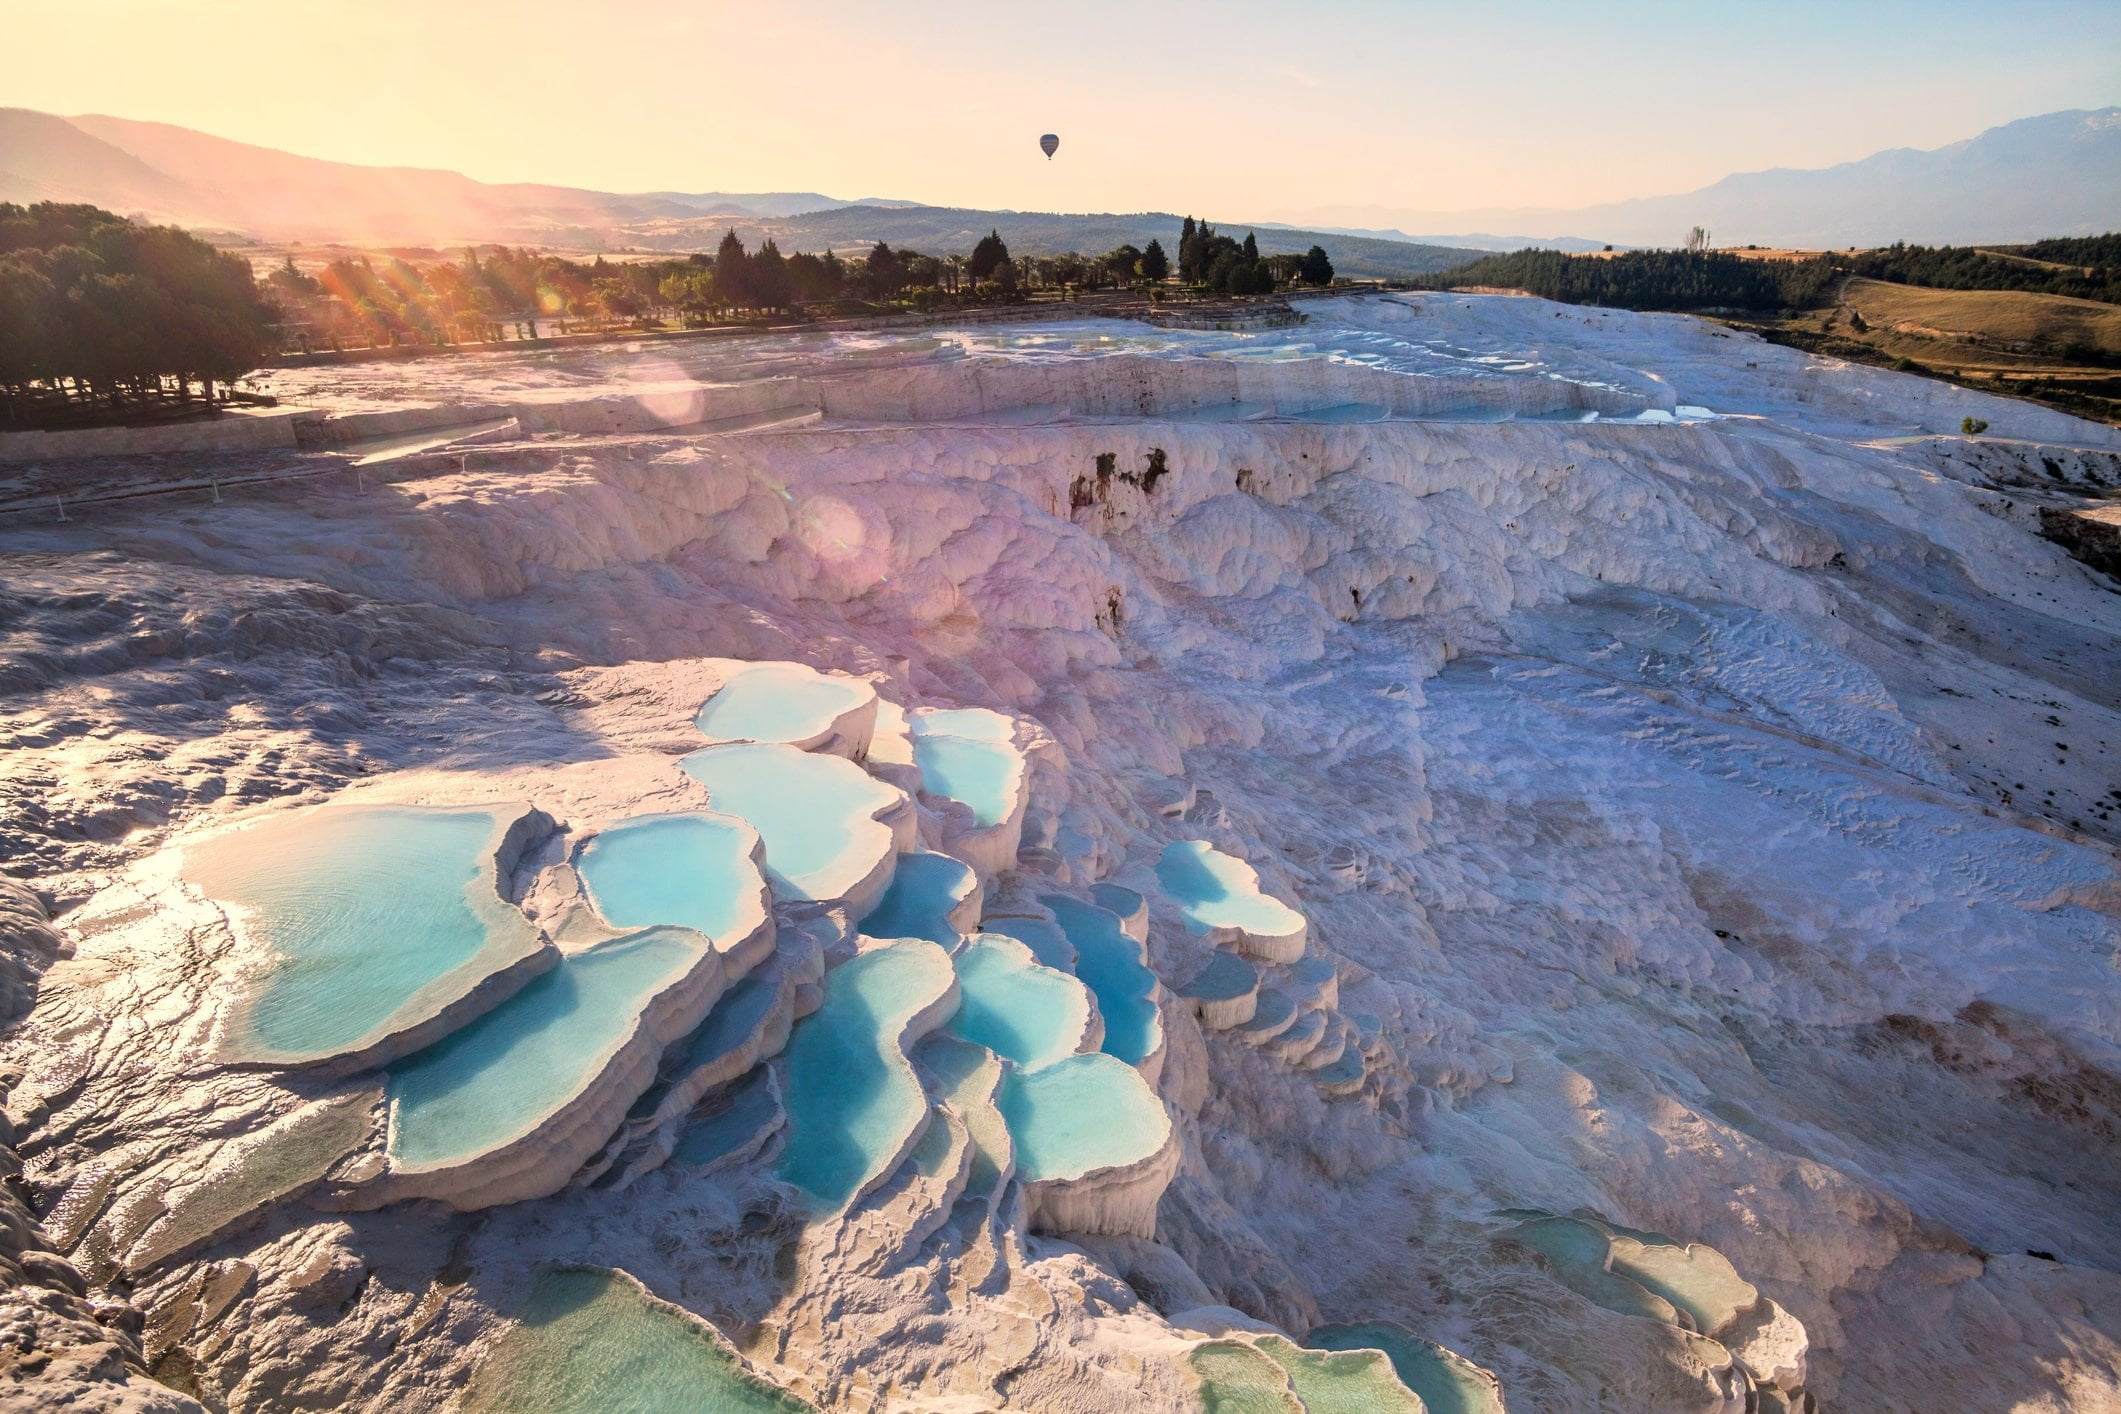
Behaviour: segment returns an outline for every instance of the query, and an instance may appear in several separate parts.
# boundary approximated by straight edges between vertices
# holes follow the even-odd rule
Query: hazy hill
[[[488,184],[445,170],[361,166],[304,157],[168,125],[93,115],[67,119],[20,109],[0,109],[0,201],[84,201],[126,214],[280,241],[290,239],[446,245],[475,240],[595,249],[619,246],[685,251],[710,246],[731,226],[752,243],[770,234],[787,249],[851,248],[880,240],[934,252],[967,251],[988,230],[999,226],[1018,253],[1095,252],[1159,237],[1174,254],[1180,217],[1163,213],[1084,216],[949,209],[872,198],[851,202],[814,192],[618,194],[539,184]],[[1305,250],[1312,242],[1324,246],[1344,274],[1406,277],[1450,267],[1474,252],[1369,237],[1260,227],[1263,250]]]
[[[1817,247],[1878,246],[1901,240],[1922,244],[2019,242],[2050,235],[2091,234],[2121,228],[2121,107],[2057,112],[2006,124],[1935,150],[1895,149],[1822,170],[1779,169],[1737,174],[1694,192],[1578,208],[1496,208],[1451,212],[1345,205],[1283,214],[1313,227],[1396,228],[1401,231],[1522,231],[1546,245],[1566,236],[1625,244],[1676,245],[1693,224],[1710,228],[1717,243]]]
[[[304,157],[168,125],[94,115],[67,119],[20,109],[0,109],[0,200],[68,200],[194,227],[225,228],[263,237],[409,240],[538,239],[551,230],[609,230],[640,222],[718,215],[779,216],[848,203],[821,193],[674,193],[616,194],[541,184],[485,184],[451,171],[374,167]]]
[[[45,200],[91,202],[122,213],[141,210],[173,214],[198,204],[198,195],[187,184],[59,117],[22,109],[0,107],[0,199],[26,203]],[[201,224],[216,219],[203,210],[193,213]]]
[[[312,159],[166,125],[99,116],[66,119],[19,109],[0,109],[0,200],[82,200],[130,214],[272,238],[439,244],[486,240],[581,247],[697,248],[731,222],[748,238],[771,233],[787,247],[847,246],[879,239],[936,251],[962,249],[996,226],[1023,252],[1091,251],[1175,235],[1176,219],[1166,214],[1100,215],[988,212],[865,199],[853,203],[816,192],[620,194],[541,184],[490,184],[441,170],[373,167]],[[1920,243],[2011,242],[2121,228],[2121,107],[2026,118],[1935,151],[1893,150],[1832,168],[1741,173],[1692,193],[1568,210],[1535,208],[1436,213],[1361,207],[1320,208],[1291,223],[1250,223],[1273,250],[1323,245],[1346,274],[1413,275],[1445,267],[1466,247],[1674,245],[1693,224],[1710,227],[1719,245],[1873,246],[1903,239]],[[1420,230],[1527,233],[1521,236],[1413,237]]]

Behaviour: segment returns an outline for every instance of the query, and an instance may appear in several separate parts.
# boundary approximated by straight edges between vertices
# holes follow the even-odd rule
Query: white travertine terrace
[[[913,760],[922,773],[921,792],[931,801],[948,802],[940,848],[971,866],[982,879],[990,879],[1014,866],[1021,843],[1024,818],[1029,799],[1029,774],[1013,718],[984,708],[943,709],[922,707],[906,714]],[[949,768],[955,765],[957,774],[970,780],[955,787],[974,799],[951,794]],[[958,759],[952,762],[945,752],[955,752]]]
[[[1258,969],[1233,952],[1218,948],[1212,952],[1209,960],[1193,978],[1176,989],[1176,994],[1194,1007],[1204,1027],[1215,1030],[1225,1030],[1251,1020],[1257,1010],[1260,982]]]
[[[779,899],[819,907],[842,907],[855,918],[874,908],[891,884],[897,856],[913,846],[915,825],[913,806],[903,791],[873,779],[854,764],[836,756],[811,754],[785,744],[743,744],[710,747],[683,758],[683,771],[706,786],[711,807],[746,820],[765,840],[765,869]]]
[[[69,1270],[141,1344],[129,1382],[60,1354],[22,1388],[86,1407],[123,1386],[184,1408],[143,1373],[163,1358],[226,1408],[438,1408],[546,1267],[587,1261],[628,1270],[694,1312],[754,1323],[761,1369],[820,1406],[1190,1410],[1188,1307],[1242,1307],[1246,1339],[1389,1321],[1498,1372],[1506,1395],[1563,1408],[2093,1408],[2121,1397],[2115,1144],[2093,1123],[2115,1070],[2112,769],[2121,730],[2121,599],[2029,523],[2089,497],[2121,434],[2015,401],[1777,347],[1691,319],[1441,295],[1317,299],[1299,329],[1201,337],[1102,324],[677,344],[271,374],[272,391],[352,413],[332,433],[403,436],[507,420],[513,429],[351,472],[349,454],[220,452],[209,473],[300,471],[301,480],[0,515],[10,579],[0,617],[0,847],[35,908],[0,901],[8,1004],[29,1008],[0,1055],[24,1212],[20,1287],[0,1279],[0,1314],[42,1354]],[[989,860],[989,925],[1037,935],[1052,893],[1110,908],[1175,996],[1160,1009],[1170,1169],[1068,1196],[993,1143],[1001,1072],[911,1059],[929,1087],[896,1165],[846,1209],[803,1221],[776,1175],[802,1094],[773,1039],[820,989],[797,980],[725,1047],[654,1027],[579,1129],[590,1154],[557,1191],[454,1220],[432,1203],[320,1214],[375,1173],[377,1146],[311,1071],[209,1064],[230,936],[173,878],[173,846],[237,822],[260,801],[528,802],[559,825],[493,893],[571,951],[593,932],[568,880],[569,844],[630,817],[718,808],[676,765],[722,664],[802,661],[910,704],[976,704],[1035,732],[1018,850]],[[1159,851],[1186,835],[1253,863],[1308,923],[1301,946],[1186,929],[1152,882]],[[1651,1320],[1578,1296],[1492,1216],[1506,1202],[1616,1218],[1587,1267],[1634,1288]],[[848,897],[782,898],[773,969],[853,954],[862,910]],[[906,848],[943,849],[952,806],[906,800],[849,888],[883,891]],[[919,790],[902,712],[880,699],[866,763],[877,789]],[[452,1189],[484,1202],[559,1167],[573,1129]],[[206,459],[97,466],[126,495]],[[1106,879],[1146,892],[1152,919],[1095,888]]]
[[[1164,1107],[1133,1067],[1102,1053],[1080,1054],[1033,1072],[1013,1075],[1004,1084],[1002,1105],[1015,1141],[1017,1169],[1024,1186],[1027,1221],[1035,1230],[1155,1237],[1157,1205],[1182,1161],[1179,1137]],[[1059,1092],[1060,1104],[1049,1107],[1044,1101],[1046,1092]],[[1086,1096],[1095,1097],[1094,1106],[1077,1104]]]
[[[519,801],[472,810],[443,810],[381,802],[335,806],[326,812],[277,812],[231,830],[185,841],[167,864],[219,909],[238,939],[238,983],[217,1026],[216,1051],[229,1064],[319,1066],[340,1074],[369,1068],[418,1049],[500,1004],[558,960],[552,944],[507,902],[507,883],[530,845],[551,833],[552,819]],[[425,853],[373,864],[357,853],[375,832],[430,824],[469,824],[475,837],[459,842],[472,880],[437,876],[417,901],[405,895],[412,883],[401,870]],[[442,937],[429,940],[422,917],[389,912],[414,905],[453,908],[460,897],[468,912],[450,923],[449,932],[483,934],[456,964],[438,972],[420,954],[440,948]],[[312,904],[289,881],[308,869],[333,870],[342,901],[329,907]],[[354,951],[370,944],[363,927],[383,932],[403,961],[396,968],[361,962]],[[352,972],[362,979],[365,1005],[350,1006],[330,988]],[[301,994],[270,1017],[266,1010],[292,992]]]
[[[1157,864],[1158,878],[1190,927],[1215,941],[1230,943],[1268,963],[1293,963],[1303,956],[1309,926],[1303,915],[1262,891],[1257,872],[1250,864],[1199,840],[1180,840],[1167,845]]]
[[[1722,1253],[1704,1244],[1677,1244],[1659,1234],[1634,1232],[1585,1216],[1562,1217],[1533,1210],[1514,1210],[1506,1215],[1523,1219],[1504,1235],[1539,1253],[1554,1278],[1591,1302],[1625,1315],[1660,1320],[1688,1333],[1709,1371],[1721,1373],[1731,1393],[1763,1407],[1786,1407],[1807,1381],[1809,1341],[1802,1324],[1742,1276]]]
[[[727,675],[698,713],[695,725],[712,742],[772,742],[859,760],[867,754],[878,719],[878,698],[871,684],[861,679],[820,672],[803,664],[788,662],[743,663],[732,661],[712,665]]]
[[[1137,891],[1117,884],[1102,882],[1091,886],[1090,901],[1118,918],[1123,929],[1136,941],[1146,944],[1148,940],[1149,908],[1147,898]]]
[[[510,1124],[493,1143],[466,1147],[454,1156],[433,1159],[408,1157],[391,1150],[384,1161],[357,1175],[335,1197],[337,1205],[350,1210],[370,1209],[411,1198],[435,1198],[463,1212],[555,1194],[606,1141],[632,1103],[652,1083],[659,1057],[668,1045],[698,1025],[729,983],[718,952],[700,940],[687,945],[691,964],[666,973],[594,1059],[580,1081],[565,1086],[565,1097]],[[393,1146],[405,1123],[401,1105],[394,1096],[391,1124]],[[498,1066],[561,1058],[509,1054],[491,1063]],[[595,950],[624,947],[634,940],[620,939],[594,945]]]

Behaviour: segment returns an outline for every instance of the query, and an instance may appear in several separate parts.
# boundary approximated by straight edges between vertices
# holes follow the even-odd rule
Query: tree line
[[[1423,280],[1428,289],[1478,285],[1523,289],[1553,300],[1644,310],[1733,309],[1754,312],[1815,308],[1831,303],[1841,276],[1853,275],[1910,285],[1959,290],[2023,291],[2121,303],[2121,235],[2051,240],[1995,249],[1897,244],[1872,250],[1826,253],[1802,260],[1761,260],[1702,248],[1698,240],[1687,251],[1653,250],[1594,255],[1532,249],[1485,257]]]
[[[2066,296],[2121,304],[2121,235],[2102,236],[2052,239],[2019,246],[1993,248],[1912,246],[1899,243],[1880,249],[1849,253],[1841,259],[1851,273],[1894,282],[1942,289],[2015,291]],[[2050,264],[2032,264],[2008,258],[2011,254]]]
[[[174,228],[138,225],[89,205],[0,203],[0,416],[13,423],[126,413],[147,405],[213,399],[216,387],[249,372],[276,348],[275,312],[256,286],[250,264]]]
[[[1279,254],[1262,257],[1254,233],[1248,232],[1241,243],[1188,215],[1183,220],[1179,244],[1178,273],[1182,282],[1218,292],[1239,295],[1266,294],[1293,283],[1319,287],[1331,284],[1334,274],[1328,253],[1314,243],[1304,255]]]
[[[1484,257],[1421,282],[1430,289],[1477,285],[1526,290],[1535,295],[1566,302],[1642,310],[1684,310],[1722,308],[1755,312],[1814,307],[1829,300],[1838,273],[1834,263],[1822,257],[1797,262],[1748,259],[1724,252],[1635,251],[1606,255],[1572,255],[1543,248]]]
[[[711,252],[641,260],[572,259],[524,248],[474,246],[453,259],[423,252],[333,255],[320,266],[287,256],[257,279],[249,262],[172,228],[142,226],[91,206],[0,206],[0,383],[6,420],[53,422],[156,402],[202,399],[279,351],[477,343],[594,329],[695,327],[786,312],[833,315],[1013,302],[1035,291],[1135,288],[1159,299],[1173,273],[1187,286],[1221,294],[1263,294],[1292,284],[1329,285],[1334,275],[1325,250],[1262,256],[1251,233],[1240,242],[1188,216],[1179,235],[1176,267],[1159,239],[1102,253],[1013,256],[998,229],[979,239],[968,254],[934,255],[878,241],[861,254],[782,252],[771,238],[749,249],[732,229]]]

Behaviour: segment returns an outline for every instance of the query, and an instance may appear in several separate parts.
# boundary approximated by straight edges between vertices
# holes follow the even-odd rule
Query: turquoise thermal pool
[[[577,867],[597,913],[615,928],[632,929],[666,925],[688,927],[711,938],[724,938],[755,922],[760,876],[751,858],[753,832],[734,819],[702,813],[652,815],[623,822],[601,832],[582,848]]]
[[[1091,1014],[1089,997],[1080,981],[1038,963],[1024,943],[999,935],[974,935],[953,958],[960,987],[960,1006],[948,1026],[951,1034],[982,1046],[1028,1070],[1036,1070],[1075,1053],[1086,1032]]]
[[[1290,1388],[1307,1414],[1415,1414],[1425,1414],[1421,1401],[1400,1381],[1389,1358],[1376,1350],[1337,1351],[1305,1349],[1278,1335],[1256,1336],[1257,1347],[1285,1371]]]
[[[1327,1351],[1380,1350],[1387,1356],[1401,1383],[1421,1398],[1429,1414],[1504,1414],[1505,1408],[1495,1377],[1483,1368],[1389,1321],[1322,1326],[1311,1332],[1306,1344]]]
[[[1697,1244],[1690,1246],[1655,1239],[1652,1234],[1632,1234],[1616,1230],[1610,1241],[1610,1268],[1686,1313],[1699,1333],[1714,1334],[1758,1300],[1758,1289],[1743,1279],[1725,1256],[1713,1248]]]
[[[674,1146],[672,1162],[682,1167],[698,1169],[716,1165],[722,1160],[754,1151],[782,1121],[782,1108],[766,1067],[760,1067],[733,1087],[722,1110],[690,1121]]]
[[[877,860],[896,847],[891,830],[874,816],[900,799],[900,792],[871,778],[858,766],[840,757],[814,754],[781,744],[739,744],[706,748],[683,758],[682,769],[706,786],[713,809],[742,818],[760,833],[765,845],[767,876],[780,896],[796,899],[829,901],[843,896],[869,874]]]
[[[624,1274],[605,1269],[565,1268],[545,1272],[537,1278],[517,1324],[502,1335],[474,1375],[465,1399],[466,1410],[490,1414],[692,1414],[798,1414],[813,1407],[749,1373],[731,1347],[700,1320],[649,1296]]]
[[[705,1020],[686,1038],[675,1044],[662,1067],[665,1077],[684,1074],[737,1050],[752,1038],[781,999],[781,979],[754,973],[732,986],[717,1001]],[[646,1108],[661,1087],[651,1087],[636,1109]]]
[[[902,1035],[914,1018],[938,1009],[955,984],[951,960],[938,945],[919,940],[897,940],[864,952],[826,974],[823,1006],[796,1027],[784,1059],[788,1138],[778,1164],[779,1176],[808,1194],[819,1211],[836,1212],[846,1206],[900,1159],[927,1114],[927,1097],[902,1048]]]
[[[1167,1140],[1171,1121],[1160,1103],[1134,1067],[1101,1052],[1069,1057],[1037,1071],[1013,1071],[1004,1081],[1000,1103],[1015,1149],[1018,1171],[1028,1181],[1075,1179],[1094,1171],[1138,1163],[1156,1154]]]
[[[902,855],[896,866],[893,881],[880,902],[859,924],[860,933],[877,938],[922,938],[952,948],[962,936],[949,916],[971,896],[977,880],[971,868],[957,859],[937,852]]]
[[[999,713],[978,708],[914,713],[909,719],[915,763],[920,771],[925,792],[962,802],[971,810],[976,824],[984,827],[1002,824],[1015,811],[1023,778],[1024,760],[1012,743],[1013,723]]]
[[[270,952],[270,962],[235,1012],[225,1050],[231,1059],[292,1065],[368,1049],[442,1011],[490,975],[521,961],[546,945],[536,929],[500,896],[495,856],[520,809],[340,805],[283,816],[187,847],[183,874],[200,892],[232,909],[246,937]]]
[[[1095,995],[1106,1027],[1102,1050],[1131,1065],[1138,1064],[1161,1046],[1161,1025],[1155,998],[1157,975],[1145,964],[1142,945],[1122,930],[1119,919],[1108,910],[1060,895],[1046,895],[1039,900],[1050,909],[1077,953],[1074,973]]]
[[[1543,1255],[1554,1278],[1588,1300],[1611,1311],[1677,1325],[1674,1305],[1634,1281],[1607,1268],[1611,1245],[1607,1233],[1597,1225],[1564,1217],[1537,1217],[1512,1229],[1505,1235]]]
[[[1045,918],[1004,916],[983,920],[980,926],[984,930],[1016,938],[1026,944],[1041,963],[1057,970],[1073,973],[1078,960],[1075,948],[1062,928],[1056,923]]]
[[[702,707],[694,720],[701,733],[718,742],[811,743],[829,733],[838,719],[873,699],[874,691],[866,681],[824,674],[801,664],[766,661],[739,670]]]
[[[1244,861],[1217,850],[1203,840],[1174,841],[1166,847],[1156,867],[1159,882],[1196,932],[1232,928],[1257,937],[1281,937],[1297,932],[1306,925],[1301,914],[1259,890],[1256,872]]]
[[[500,1006],[388,1069],[389,1154],[395,1170],[416,1171],[447,1167],[477,1157],[530,1134],[583,1090],[627,1040],[647,1002],[698,965],[707,945],[698,935],[679,929],[658,929],[604,942],[568,956]]]
[[[1012,1162],[1012,1143],[996,1102],[1002,1076],[1001,1064],[991,1051],[947,1033],[937,1033],[924,1040],[917,1054],[922,1068],[935,1079],[941,1097],[957,1108],[963,1118],[973,1150],[965,1196],[980,1197],[990,1194]]]

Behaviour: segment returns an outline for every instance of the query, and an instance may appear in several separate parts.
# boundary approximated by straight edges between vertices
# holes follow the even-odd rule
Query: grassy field
[[[1850,280],[1842,292],[1842,303],[1875,329],[1923,338],[1954,341],[1997,351],[2033,354],[2071,349],[2092,349],[2121,357],[2121,307],[2063,296],[2007,291],[1962,291],[1924,288],[1859,278]]]
[[[2059,296],[2021,292],[1945,290],[1854,278],[1847,280],[1834,307],[1791,314],[1780,320],[1738,321],[1776,340],[1833,356],[1929,373],[1984,390],[2029,397],[2083,416],[2121,423],[2121,306]]]

